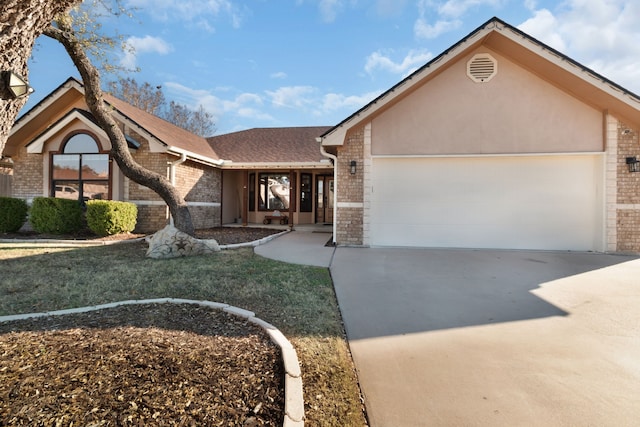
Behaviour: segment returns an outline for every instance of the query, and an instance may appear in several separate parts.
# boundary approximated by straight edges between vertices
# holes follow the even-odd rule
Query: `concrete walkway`
[[[583,253],[469,250],[337,248],[330,264],[335,286],[371,425],[375,427],[416,426],[637,426],[640,414],[640,262],[636,257]],[[301,244],[306,239],[291,233],[278,239],[280,244]],[[304,263],[298,246],[294,251],[279,249],[280,254],[295,254],[296,262]],[[319,257],[312,251],[305,251],[311,263]],[[324,250],[315,245],[309,249]]]
[[[309,265],[323,267],[329,267],[335,251],[334,247],[324,246],[332,237],[332,233],[308,231],[292,231],[277,238],[264,245],[256,246],[255,253],[264,257],[294,264]]]

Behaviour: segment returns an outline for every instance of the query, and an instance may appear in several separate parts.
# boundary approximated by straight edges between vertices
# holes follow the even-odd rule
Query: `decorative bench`
[[[267,215],[264,217],[263,224],[268,225],[266,224],[271,224],[272,221],[278,221],[282,225],[288,224],[288,216],[286,215],[279,214],[277,215]]]

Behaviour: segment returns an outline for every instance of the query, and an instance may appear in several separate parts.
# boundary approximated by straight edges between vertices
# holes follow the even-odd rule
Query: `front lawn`
[[[251,248],[223,251],[211,256],[158,261],[145,258],[146,243],[127,243],[113,246],[67,249],[0,249],[0,315],[47,311],[101,304],[124,300],[168,297],[222,302],[253,311],[260,318],[278,327],[295,346],[302,366],[305,400],[306,424],[310,426],[365,426],[357,383],[343,329],[340,315],[328,269],[292,265],[263,258],[254,254]]]

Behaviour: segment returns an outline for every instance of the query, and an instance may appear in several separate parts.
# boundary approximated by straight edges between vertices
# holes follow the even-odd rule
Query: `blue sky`
[[[118,53],[115,61],[142,71],[128,75],[139,81],[162,86],[166,97],[195,108],[202,104],[214,117],[218,134],[259,127],[335,125],[420,66],[441,53],[495,15],[635,93],[640,93],[640,27],[637,23],[640,7],[638,0],[578,0],[556,1],[527,0],[144,0],[123,0],[125,5],[136,8],[134,19],[110,19],[104,23],[106,31],[115,28],[127,38],[135,53]],[[30,108],[70,76],[79,76],[63,49],[52,41],[40,37],[30,64],[29,82],[36,89],[25,108]],[[114,76],[103,76],[103,80],[111,80]]]

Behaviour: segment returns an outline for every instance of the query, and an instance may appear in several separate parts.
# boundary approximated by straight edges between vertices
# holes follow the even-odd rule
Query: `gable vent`
[[[490,54],[484,53],[479,54],[475,54],[467,64],[467,74],[470,79],[478,83],[487,82],[493,78],[497,73],[497,62]]]

